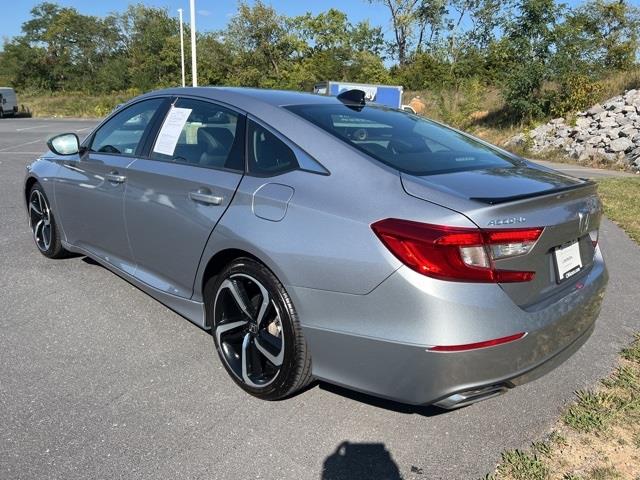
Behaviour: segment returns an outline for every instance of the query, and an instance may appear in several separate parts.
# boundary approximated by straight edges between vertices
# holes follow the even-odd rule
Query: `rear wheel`
[[[60,234],[56,224],[54,216],[51,210],[49,201],[44,191],[40,185],[37,183],[30,189],[28,210],[29,218],[29,224],[32,231],[34,241],[40,252],[48,258],[62,258],[68,255],[68,252],[62,247],[61,242]]]
[[[228,373],[243,390],[259,398],[267,400],[277,400],[288,396],[307,385],[311,379],[311,359],[300,327],[295,309],[285,289],[272,272],[263,265],[249,258],[239,258],[230,263],[205,289],[207,308],[216,349]]]

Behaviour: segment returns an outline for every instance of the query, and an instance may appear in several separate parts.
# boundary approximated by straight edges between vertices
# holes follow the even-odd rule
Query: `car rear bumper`
[[[561,296],[525,310],[515,305],[498,286],[473,286],[448,283],[448,288],[431,285],[432,280],[407,271],[399,271],[367,296],[336,296],[327,291],[317,296],[294,288],[294,296],[303,300],[300,316],[304,320],[303,329],[311,350],[314,375],[321,379],[380,397],[411,404],[430,404],[440,402],[441,406],[450,408],[464,404],[445,400],[456,394],[479,390],[481,399],[492,393],[491,387],[506,389],[540,377],[567,359],[589,338],[600,309],[609,275],[598,250],[595,261],[588,273],[566,287]],[[456,352],[432,352],[429,347],[435,345],[457,345],[503,337],[518,332],[528,332],[522,339],[497,346]],[[322,306],[323,313],[311,311]]]

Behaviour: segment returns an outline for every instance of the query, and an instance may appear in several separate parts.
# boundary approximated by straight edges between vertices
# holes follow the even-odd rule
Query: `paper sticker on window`
[[[173,156],[178,140],[185,125],[192,111],[192,109],[172,107],[166,117],[157,138],[153,151],[154,152],[166,155]]]

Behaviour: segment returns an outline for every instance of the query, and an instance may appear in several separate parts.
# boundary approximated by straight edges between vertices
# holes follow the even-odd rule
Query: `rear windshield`
[[[286,108],[361,151],[394,168],[404,172],[419,176],[462,171],[492,168],[507,168],[520,165],[518,161],[496,150],[451,129],[417,116],[400,111],[377,106],[368,106],[358,109],[344,105],[293,105]]]

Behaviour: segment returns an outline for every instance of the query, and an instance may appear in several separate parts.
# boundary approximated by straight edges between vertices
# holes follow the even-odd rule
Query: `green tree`
[[[199,82],[203,85],[222,85],[229,83],[229,79],[232,74],[231,66],[233,62],[233,58],[231,53],[216,33],[207,33],[198,37],[198,70]],[[190,59],[190,54],[187,54],[187,58]]]
[[[504,46],[507,51],[508,63],[510,67],[506,78],[503,95],[507,106],[518,119],[529,121],[542,116],[548,112],[548,102],[542,91],[544,83],[549,79],[549,67],[554,51],[556,21],[562,16],[562,7],[556,4],[554,0],[518,0],[518,14],[505,25],[505,39]]]
[[[638,34],[640,30],[640,9],[630,5],[623,0],[591,0],[569,12],[565,22],[557,28],[557,54],[555,69],[560,76],[569,73],[593,71],[600,73],[607,70],[621,70],[631,68],[636,62],[639,45]]]
[[[118,35],[113,23],[109,20],[80,14],[75,8],[62,8],[50,3],[43,3],[33,8],[31,12],[32,18],[22,25],[23,35],[5,43],[5,58],[3,62],[12,74],[15,86],[54,90],[58,89],[81,90],[99,90],[98,80],[100,71],[117,49]]]
[[[298,49],[299,40],[288,32],[286,19],[277,13],[273,7],[265,5],[262,1],[258,0],[251,6],[243,1],[239,4],[238,13],[232,17],[227,28],[222,33],[225,43],[233,57],[229,79],[229,83],[237,85],[247,85],[273,88],[281,86],[286,82],[288,68],[291,63],[294,52]]]
[[[164,61],[162,55],[167,53],[166,45],[172,39],[179,38],[179,26],[177,20],[169,16],[167,9],[163,8],[147,7],[141,4],[129,6],[124,13],[114,15],[113,22],[117,25],[120,32],[120,41],[121,47],[128,61],[127,71],[131,82],[135,87],[144,91],[162,85],[180,85],[180,63],[175,61],[170,63]]]
[[[299,78],[297,87],[308,91],[315,82],[323,80],[339,80],[360,81],[368,74],[375,78],[388,78],[381,55],[384,48],[384,41],[381,29],[377,27],[371,27],[367,21],[352,25],[344,13],[335,9],[331,9],[315,16],[309,13],[303,16],[293,18],[289,23],[291,28],[301,40],[298,45],[297,59],[299,63],[298,76],[303,74],[305,78]]]

